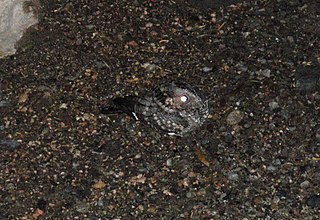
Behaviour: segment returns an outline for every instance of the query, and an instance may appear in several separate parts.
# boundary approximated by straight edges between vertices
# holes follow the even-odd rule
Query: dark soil
[[[118,0],[107,1],[63,0],[41,2],[43,6],[39,26],[30,35],[31,41],[13,56],[0,60],[0,219],[289,219],[318,219],[320,212],[320,91],[298,91],[295,87],[296,70],[311,66],[319,75],[320,49],[320,3],[316,0],[276,0],[235,3],[221,7],[208,1],[192,1]],[[136,94],[144,94],[160,83],[171,80],[184,81],[200,89],[209,99],[212,114],[202,128],[185,138],[171,137],[126,115],[105,116],[100,113],[101,107],[114,97]]]

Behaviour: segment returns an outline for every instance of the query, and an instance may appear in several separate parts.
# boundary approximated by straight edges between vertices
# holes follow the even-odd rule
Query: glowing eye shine
[[[186,102],[188,99],[188,97],[186,96],[181,96],[180,99],[182,102]]]

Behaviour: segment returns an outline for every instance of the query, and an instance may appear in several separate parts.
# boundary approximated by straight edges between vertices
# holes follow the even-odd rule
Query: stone
[[[274,101],[270,101],[272,102],[269,102],[269,107],[271,111],[272,111],[279,108],[280,107],[278,103],[279,102]]]
[[[14,150],[21,146],[20,142],[19,142],[15,140],[0,140],[0,150]]]
[[[315,195],[311,195],[308,199],[307,197],[307,205],[313,208],[320,208],[320,195],[313,194]]]
[[[17,43],[23,36],[27,29],[34,25],[38,23],[37,12],[40,6],[39,2],[36,0],[0,0],[0,58],[10,55],[14,54],[16,51],[16,47]]]
[[[229,172],[228,175],[228,180],[231,181],[238,181],[239,179],[239,175],[238,174],[233,172]]]
[[[244,113],[238,110],[233,110],[235,111],[230,112],[228,115],[226,120],[229,125],[235,125],[241,122],[244,116]]]
[[[310,183],[307,179],[306,181],[302,182],[300,185],[301,188],[305,189],[310,187]]]
[[[295,85],[297,90],[305,92],[309,92],[320,91],[320,65],[316,65],[318,66],[303,67],[297,68],[296,75],[296,85]]]

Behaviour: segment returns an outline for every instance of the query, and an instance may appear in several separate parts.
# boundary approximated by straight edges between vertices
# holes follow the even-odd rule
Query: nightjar
[[[207,100],[203,99],[191,86],[185,83],[170,82],[170,83],[163,84],[154,89],[152,93],[143,97],[134,96],[120,97],[112,100],[111,104],[103,109],[101,113],[108,114],[112,114],[116,112],[123,112],[134,116],[136,120],[140,120],[140,119],[165,131],[170,135],[184,136],[202,125],[208,116],[209,112],[208,104]]]

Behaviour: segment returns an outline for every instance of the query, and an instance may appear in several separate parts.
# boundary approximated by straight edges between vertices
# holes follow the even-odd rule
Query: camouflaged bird
[[[198,94],[189,84],[172,82],[170,83],[163,84],[154,89],[152,94],[143,97],[131,96],[116,98],[112,100],[111,105],[104,108],[102,113],[107,114],[112,114],[116,112],[123,112],[134,116],[136,120],[140,120],[140,119],[165,131],[170,135],[184,136],[202,125],[208,116],[209,113],[208,102],[198,95]]]

